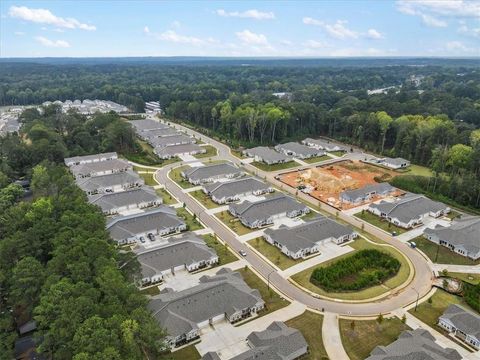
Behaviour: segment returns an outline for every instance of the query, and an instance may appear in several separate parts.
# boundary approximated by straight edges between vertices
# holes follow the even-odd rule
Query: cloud
[[[14,35],[18,36],[22,36],[26,34],[25,33],[20,31],[16,31],[15,33],[14,31]]]
[[[448,26],[447,22],[444,21],[430,15],[424,14],[420,14],[421,19],[424,24],[430,27],[446,27]]]
[[[237,11],[229,12],[228,12],[223,9],[218,9],[217,11],[216,9],[216,14],[223,17],[229,17],[246,18],[250,18],[258,20],[263,20],[274,19],[276,15],[272,12],[264,12],[254,9],[249,10],[242,12]]]
[[[461,52],[465,53],[465,52],[469,53],[474,51],[474,49],[468,47],[461,42],[459,41],[451,41],[446,43],[445,48],[450,52]]]
[[[177,28],[177,29],[181,27],[181,22],[177,20],[176,20],[171,23],[171,27],[176,28]]]
[[[476,0],[397,0],[397,9],[401,12],[408,15],[419,15],[426,12],[449,17],[475,17],[480,18],[480,1]]]
[[[265,35],[252,32],[247,29],[240,32],[235,33],[238,39],[240,39],[244,44],[255,45],[259,45],[268,46],[269,44],[267,39]]]
[[[461,23],[457,31],[458,31],[458,33],[470,36],[476,37],[480,37],[480,27],[478,28],[469,28],[465,23]]]
[[[61,40],[51,40],[47,38],[40,36],[35,37],[35,41],[36,40],[44,46],[49,47],[66,48],[70,47],[70,45],[67,41]]]
[[[143,31],[145,34],[149,34],[150,32],[149,27],[147,26],[145,26],[143,30]]]
[[[357,39],[360,34],[352,30],[347,27],[348,21],[344,20],[338,20],[333,24],[329,24],[319,20],[308,17],[303,17],[303,23],[308,25],[312,25],[321,27],[332,37],[339,39]]]
[[[324,48],[329,47],[327,46],[329,45],[324,42],[313,40],[306,40],[302,45],[308,48],[313,49],[317,49]]]
[[[372,28],[367,31],[366,36],[368,38],[376,40],[385,38],[384,37],[384,35],[380,33],[380,32],[375,29]]]
[[[79,21],[73,18],[64,18],[56,16],[53,13],[46,9],[37,9],[29,8],[25,6],[11,6],[9,10],[9,15],[14,18],[18,18],[26,21],[30,21],[35,23],[52,25],[61,28],[75,29],[79,29],[91,31],[97,30],[95,26],[79,22]]]

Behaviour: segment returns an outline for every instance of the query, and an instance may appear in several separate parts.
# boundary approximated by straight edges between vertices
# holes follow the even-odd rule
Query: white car
[[[244,250],[240,250],[239,253],[239,254],[244,257],[248,255],[247,254]]]

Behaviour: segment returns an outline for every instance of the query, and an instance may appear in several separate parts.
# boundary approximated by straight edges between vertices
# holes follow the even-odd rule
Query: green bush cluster
[[[472,285],[473,284],[464,283],[464,298],[467,304],[471,307],[478,312],[480,312],[480,284]]]

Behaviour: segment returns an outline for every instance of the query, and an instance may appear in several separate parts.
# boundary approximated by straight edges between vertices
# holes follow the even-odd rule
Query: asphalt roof
[[[386,157],[384,161],[385,162],[390,164],[399,166],[406,163],[411,163],[407,160],[399,157],[395,158],[392,158]]]
[[[165,128],[149,130],[143,130],[138,132],[138,134],[146,138],[152,138],[169,136],[182,134],[181,132],[177,130],[166,125],[165,124]]]
[[[222,163],[213,165],[193,167],[188,169],[183,172],[187,179],[194,181],[201,181],[209,178],[213,176],[239,175],[243,173],[239,168],[230,163]]]
[[[318,150],[296,142],[287,142],[289,143],[280,144],[274,147],[278,151],[284,150],[282,151],[292,152],[298,155],[302,155],[306,157],[310,157],[319,156],[323,155],[325,153],[321,150]]]
[[[283,154],[277,152],[267,147],[255,147],[244,151],[250,156],[257,156],[261,158],[265,161],[276,162],[283,161],[287,161],[291,160],[291,158]]]
[[[197,328],[197,324],[218,315],[225,314],[229,316],[240,310],[254,306],[259,303],[264,303],[257,289],[251,289],[245,282],[240,273],[225,268],[217,272],[215,276],[203,276],[200,280],[199,284],[191,288],[176,292],[169,289],[156,296],[150,300],[148,307],[152,312],[155,318],[163,328],[166,328],[168,334],[172,336],[177,336],[185,333]]]
[[[386,346],[378,346],[374,348],[370,356],[366,360],[461,360],[462,358],[460,354],[455,350],[450,348],[444,348],[437,344],[434,337],[426,330],[419,328],[415,330],[409,330],[402,332],[397,340]]]
[[[123,160],[119,159],[112,159],[108,160],[95,162],[76,165],[72,165],[69,170],[76,176],[83,175],[87,175],[93,173],[111,170],[114,171],[119,171],[133,168],[129,163]]]
[[[269,185],[257,179],[250,177],[246,177],[226,182],[220,182],[209,184],[204,186],[205,190],[213,197],[214,196],[218,199],[235,196],[235,195],[255,191],[267,190],[271,187]]]
[[[370,207],[377,209],[381,212],[392,218],[395,218],[407,224],[410,220],[415,219],[424,214],[431,212],[437,212],[447,208],[445,204],[431,200],[422,195],[410,194],[403,198],[393,202],[382,201],[377,204],[371,204]]]
[[[476,339],[480,340],[480,315],[474,313],[457,304],[451,304],[440,317],[447,319],[454,324],[455,328],[465,333],[470,335],[475,336]]]
[[[158,137],[150,139],[150,144],[154,147],[160,148],[173,145],[180,144],[184,144],[195,143],[195,139],[192,138],[184,134],[179,133],[178,135],[166,136],[162,137]]]
[[[66,158],[64,160],[65,163],[73,162],[78,163],[76,162],[87,161],[92,161],[103,158],[117,158],[118,156],[116,152],[107,152],[109,153],[91,154],[93,155],[78,156]]]
[[[131,183],[144,183],[143,179],[139,177],[139,175],[131,170],[99,176],[82,178],[76,180],[77,185],[84,191],[92,191],[101,188],[112,186],[118,186]]]
[[[192,143],[187,144],[175,145],[168,146],[161,148],[156,148],[155,150],[158,155],[161,156],[167,155],[174,156],[178,154],[182,154],[186,152],[201,151],[202,147],[198,145],[193,143]]]
[[[281,226],[280,228],[275,230],[271,229],[266,229],[264,233],[272,238],[276,242],[286,247],[289,251],[296,252],[300,250],[310,248],[317,243],[332,238],[338,238],[355,233],[352,229],[347,226],[340,224],[335,221],[323,216],[319,215],[319,218],[299,225],[294,227]]]
[[[141,120],[135,120],[129,121],[136,130],[139,131],[161,129],[169,126],[167,125],[151,119],[143,119]]]
[[[346,152],[347,147],[344,145],[332,142],[323,139],[319,139],[307,138],[302,141],[309,143],[312,143],[317,145],[324,149],[328,148],[332,148],[336,147],[342,150],[345,150]]]
[[[456,246],[462,246],[469,252],[477,254],[476,253],[480,252],[480,217],[475,217],[462,218],[454,221],[450,227],[441,227],[433,229],[426,228],[425,233],[430,234],[435,234],[440,239],[448,242]]]
[[[378,194],[382,194],[395,191],[396,188],[385,182],[384,183],[370,184],[358,189],[348,190],[341,192],[341,196],[347,197],[351,199],[355,199],[364,198],[368,194],[374,192]]]
[[[142,187],[142,188],[125,191],[111,193],[99,194],[88,196],[89,202],[100,207],[104,211],[108,211],[112,209],[133,204],[138,204],[144,202],[148,202],[159,201],[160,199],[152,188],[148,187]]]

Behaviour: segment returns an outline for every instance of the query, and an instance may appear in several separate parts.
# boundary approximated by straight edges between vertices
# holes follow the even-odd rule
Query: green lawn
[[[266,283],[256,275],[253,271],[247,267],[242,269],[238,270],[249,287],[253,288],[258,289],[260,293],[262,298],[265,302],[265,309],[260,312],[258,316],[262,316],[282,308],[289,305],[291,303],[286,300],[281,298],[274,290],[268,288]]]
[[[215,216],[221,220],[226,226],[233,230],[236,234],[240,235],[244,235],[254,231],[258,229],[252,229],[248,228],[245,226],[236,218],[229,213],[228,210],[226,210],[215,214]]]
[[[441,264],[471,265],[480,264],[480,260],[475,261],[468,258],[455,253],[451,251],[446,247],[438,245],[428,240],[422,236],[412,239],[411,241],[417,243],[417,248],[427,255],[433,262]]]
[[[203,147],[206,151],[206,153],[193,155],[196,158],[204,158],[213,157],[217,155],[217,149],[213,146],[211,145],[207,145]]]
[[[330,152],[328,153],[336,156],[341,157],[347,153],[343,151],[332,151],[334,152]]]
[[[161,357],[160,360],[200,360],[201,356],[197,350],[194,344],[193,344],[186,347]]]
[[[122,153],[122,155],[130,161],[145,165],[152,166],[165,166],[165,165],[180,161],[181,160],[177,157],[170,159],[161,160],[153,151],[152,146],[143,140],[137,139],[137,144],[139,145],[140,151],[132,153]]]
[[[387,280],[381,285],[374,286],[360,291],[352,292],[327,292],[311,283],[310,281],[310,277],[314,269],[318,267],[324,267],[343,258],[353,255],[354,251],[330,260],[300,272],[292,276],[292,280],[313,292],[323,296],[345,300],[364,300],[381,295],[388,291],[401,285],[408,279],[410,273],[410,269],[407,261],[402,254],[392,247],[376,245],[368,242],[362,238],[359,238],[347,246],[352,246],[355,250],[368,249],[375,249],[386,252],[393,256],[400,261],[401,265],[400,269],[397,275]]]
[[[433,176],[433,173],[429,168],[417,165],[412,165],[406,169],[410,170],[408,171],[408,175],[412,175],[423,176],[428,177]]]
[[[148,173],[139,173],[138,175],[144,179],[145,183],[145,185],[154,186],[159,184],[154,180],[154,172],[150,172]]]
[[[168,205],[174,204],[178,202],[167,190],[163,189],[157,189],[155,190],[157,194],[157,195],[161,197],[163,200],[163,204]]]
[[[245,159],[246,158],[242,153],[242,151],[237,150],[233,150],[232,148],[231,153],[231,154],[241,159]]]
[[[169,177],[179,185],[183,188],[189,188],[194,186],[194,185],[185,180],[181,175],[181,172],[185,170],[190,169],[190,166],[186,165],[184,166],[178,167],[171,170],[169,174]]]
[[[301,219],[305,221],[312,219],[318,216],[320,214],[315,211],[311,210],[310,212],[302,216]]]
[[[353,330],[352,329],[352,320],[348,319],[339,319],[340,332],[344,348],[351,360],[362,360],[368,357],[373,349],[377,346],[381,345],[385,346],[395,341],[402,331],[410,329],[407,325],[403,324],[397,317],[384,319],[380,326],[376,320],[355,320]]]
[[[458,217],[462,214],[456,211],[452,210],[446,215],[450,220],[453,220]]]
[[[407,230],[390,223],[385,219],[380,218],[380,217],[373,214],[366,210],[363,210],[353,215],[354,216],[367,222],[377,227],[390,233],[395,231],[398,235],[404,233],[409,230]]]
[[[462,273],[449,272],[448,275],[451,277],[453,277],[461,280],[468,283],[475,285],[480,283],[480,274]]]
[[[197,230],[202,229],[204,228],[193,215],[188,212],[185,208],[182,207],[177,209],[177,215],[185,221],[187,225],[189,231],[193,231]]]
[[[223,265],[239,260],[229,249],[228,245],[223,244],[212,235],[210,234],[201,236],[209,247],[215,250],[219,258],[219,265]]]
[[[283,163],[269,165],[265,163],[256,161],[251,163],[254,166],[261,170],[266,171],[276,171],[290,168],[295,167],[300,165],[296,161],[291,161]]]
[[[332,159],[331,157],[327,155],[322,155],[324,156],[318,156],[306,159],[303,159],[303,161],[309,164],[310,164],[327,160]]]
[[[209,196],[205,194],[202,190],[198,190],[190,192],[189,191],[189,195],[193,197],[201,203],[199,204],[201,204],[208,209],[219,207],[220,205],[213,202]]]
[[[156,295],[160,293],[158,286],[151,286],[151,287],[144,289],[140,291],[141,293],[147,295],[152,295],[150,296]]]
[[[309,353],[305,356],[301,358],[304,360],[328,360],[328,356],[323,344],[322,331],[323,315],[309,311],[305,311],[302,315],[295,317],[285,322],[287,326],[297,329],[302,333],[309,346]]]
[[[283,253],[275,246],[271,245],[261,237],[259,237],[248,241],[249,246],[250,245],[263,255],[270,261],[282,270],[286,269],[303,261],[303,259],[295,260],[287,256]]]

